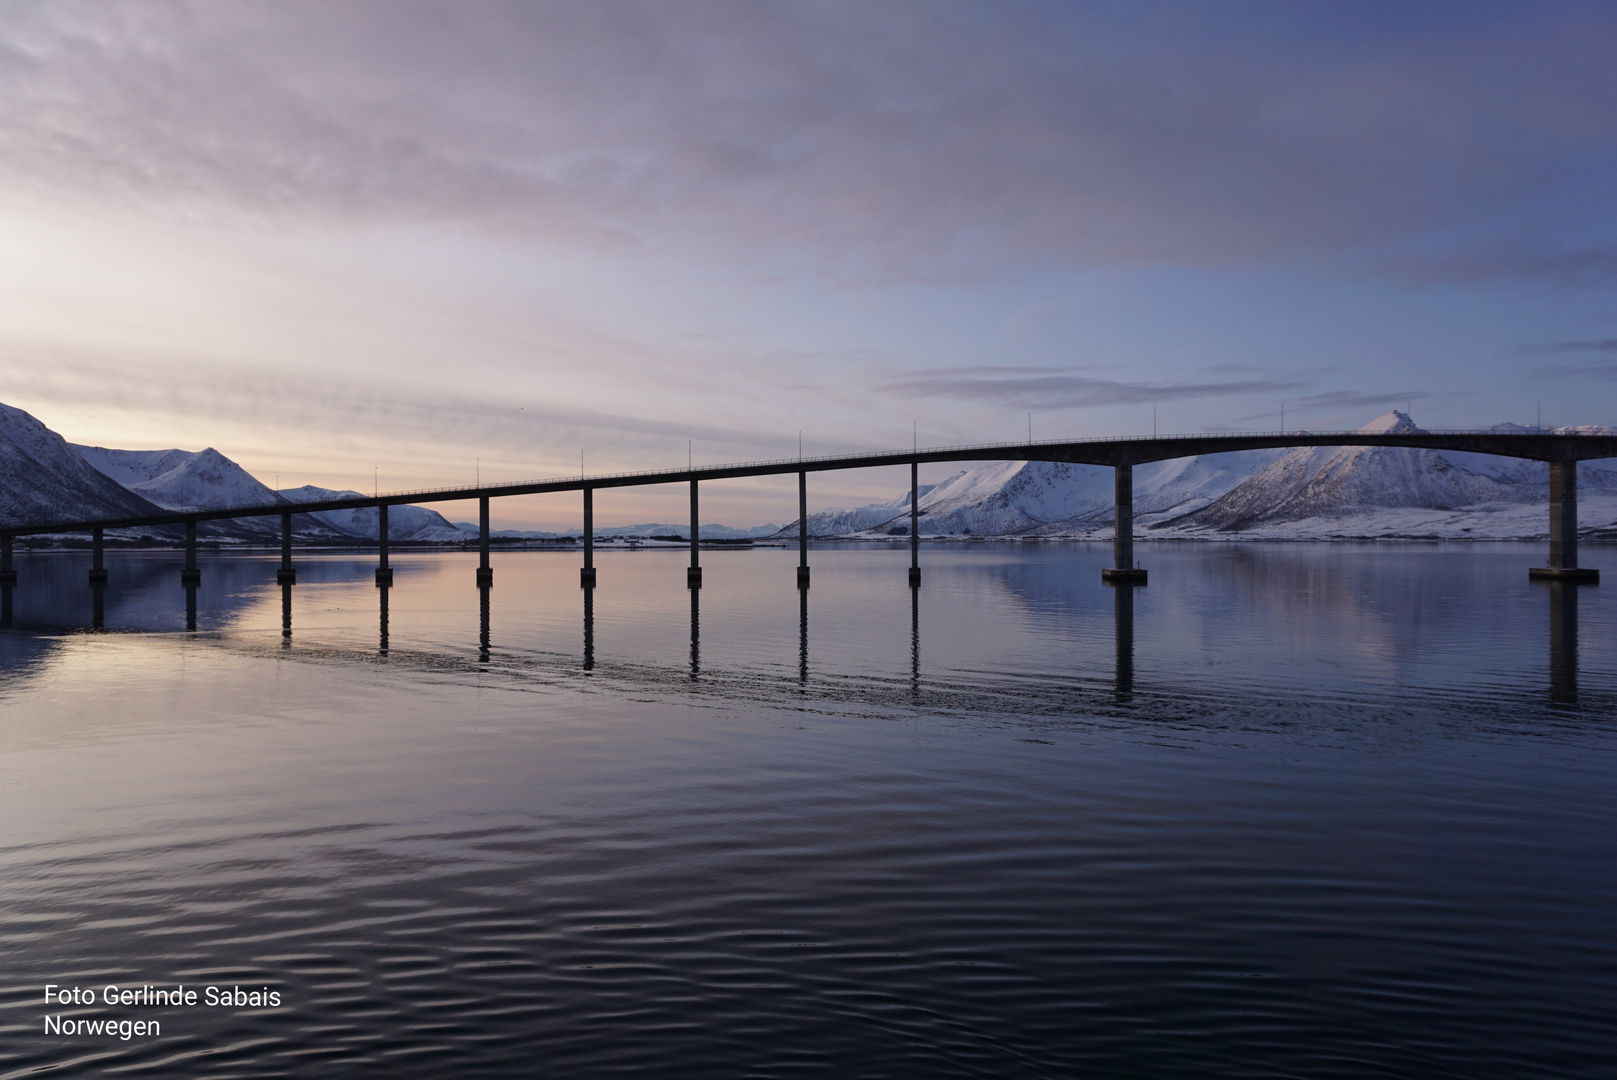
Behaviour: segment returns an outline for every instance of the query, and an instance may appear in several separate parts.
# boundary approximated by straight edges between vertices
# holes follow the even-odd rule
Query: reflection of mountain
[[[110,553],[106,561],[109,579],[103,594],[105,627],[109,630],[177,631],[185,629],[186,594],[179,580],[182,559],[173,554],[138,554],[121,552]],[[19,630],[54,631],[81,629],[92,625],[93,593],[88,584],[89,559],[85,554],[52,553],[20,555],[17,560],[19,585],[13,589],[13,626]],[[226,629],[240,610],[252,602],[251,592],[258,587],[274,583],[276,563],[273,559],[204,559],[202,585],[198,590],[199,630]]]
[[[26,412],[0,404],[0,522],[16,525],[105,517],[146,515],[158,511],[152,502],[124,488],[93,468],[64,440]]]

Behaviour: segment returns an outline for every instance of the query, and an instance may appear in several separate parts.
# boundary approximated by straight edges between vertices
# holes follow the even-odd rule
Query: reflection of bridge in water
[[[387,649],[387,594],[395,579],[389,561],[388,509],[395,504],[479,500],[479,564],[476,574],[482,618],[480,655],[487,659],[489,598],[494,576],[490,558],[490,500],[529,494],[580,491],[583,514],[581,585],[584,591],[585,665],[594,667],[593,590],[598,580],[594,556],[594,493],[599,490],[688,482],[690,495],[689,563],[685,578],[691,593],[691,677],[701,672],[699,590],[701,586],[699,484],[727,479],[796,473],[798,480],[798,588],[802,590],[799,671],[804,682],[808,671],[807,592],[810,582],[807,489],[808,473],[909,465],[910,477],[909,522],[909,583],[913,591],[921,585],[918,467],[921,463],[1016,459],[1108,466],[1114,469],[1114,536],[1112,565],[1102,570],[1102,581],[1121,587],[1114,598],[1117,633],[1116,694],[1124,701],[1133,693],[1133,587],[1146,584],[1148,572],[1137,565],[1133,552],[1132,468],[1139,464],[1203,454],[1301,446],[1384,446],[1479,453],[1547,462],[1549,475],[1549,548],[1546,566],[1531,568],[1530,577],[1550,583],[1552,611],[1552,674],[1557,696],[1576,698],[1576,585],[1598,582],[1598,571],[1578,565],[1577,464],[1581,461],[1617,457],[1617,437],[1528,431],[1505,433],[1487,431],[1258,433],[1044,441],[937,448],[874,454],[816,457],[410,491],[305,503],[186,511],[116,519],[46,522],[0,528],[0,624],[10,625],[17,578],[13,557],[18,537],[88,532],[92,541],[92,624],[99,629],[104,620],[104,591],[108,583],[104,547],[106,530],[183,526],[186,557],[180,580],[186,592],[187,629],[196,628],[196,590],[202,578],[197,556],[199,522],[280,515],[283,634],[290,638],[294,583],[292,520],[295,514],[367,508],[378,509],[378,563],[374,579],[381,593],[381,648]],[[919,608],[912,592],[912,682],[919,684]]]

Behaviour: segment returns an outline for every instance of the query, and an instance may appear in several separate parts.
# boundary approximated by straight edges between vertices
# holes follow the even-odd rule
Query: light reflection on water
[[[925,586],[907,588],[907,550],[816,550],[813,588],[795,589],[795,550],[707,552],[704,589],[685,589],[682,553],[598,553],[599,587],[579,589],[576,553],[496,553],[493,589],[474,587],[475,555],[394,555],[395,587],[376,588],[370,555],[300,557],[298,586],[277,588],[274,557],[204,560],[192,634],[174,558],[114,556],[98,635],[84,558],[21,556],[11,632],[0,634],[3,842],[0,852],[0,1076],[65,1062],[64,1075],[99,1075],[114,1064],[161,1075],[604,1075],[1253,1075],[1599,1075],[1613,1064],[1607,1024],[1617,997],[1612,755],[1615,620],[1602,592],[1528,584],[1537,549],[1513,545],[1151,545],[1147,589],[1101,586],[1102,545],[927,548]],[[274,983],[290,1003],[276,1014],[167,1011],[161,1040],[106,1044],[41,1036],[44,982]]]

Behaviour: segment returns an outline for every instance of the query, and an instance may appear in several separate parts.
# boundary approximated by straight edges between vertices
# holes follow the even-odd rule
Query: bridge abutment
[[[1577,460],[1562,460],[1549,462],[1549,557],[1548,566],[1529,568],[1530,579],[1594,584],[1599,582],[1599,570],[1578,567]]]

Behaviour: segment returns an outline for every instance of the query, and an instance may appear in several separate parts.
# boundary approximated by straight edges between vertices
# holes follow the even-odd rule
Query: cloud
[[[687,2],[247,2],[10,5],[0,39],[0,178],[54,198],[114,199],[181,216],[449,222],[531,242],[618,245],[909,278],[979,273],[1007,264],[1200,264],[1353,259],[1377,273],[1417,282],[1514,276],[1571,284],[1612,279],[1611,251],[1580,239],[1612,225],[1609,194],[1616,139],[1603,103],[1617,96],[1617,11],[1605,6],[1469,7],[1393,19],[1366,8],[1087,7],[1058,5]],[[1469,235],[1506,226],[1525,235],[1517,254],[1477,252]]]
[[[1594,352],[1617,353],[1617,339],[1601,339],[1597,340],[1578,340],[1522,345],[1521,351],[1527,353],[1545,353],[1552,354]]]
[[[1384,410],[1408,402],[1428,399],[1434,396],[1431,392],[1409,390],[1378,393],[1339,390],[1324,392],[1293,399],[1289,397],[1284,403],[1286,410],[1309,410],[1327,408],[1375,408]],[[1233,418],[1230,423],[1244,423],[1262,420],[1272,420],[1278,415],[1280,402],[1276,402],[1276,408],[1266,411]]]
[[[1276,379],[1254,379],[1219,382],[1126,382],[1072,374],[985,376],[982,368],[966,368],[920,375],[878,386],[878,391],[896,397],[941,397],[1008,407],[1048,409],[1073,409],[1126,404],[1157,404],[1259,393],[1271,394],[1305,385],[1301,382]]]

